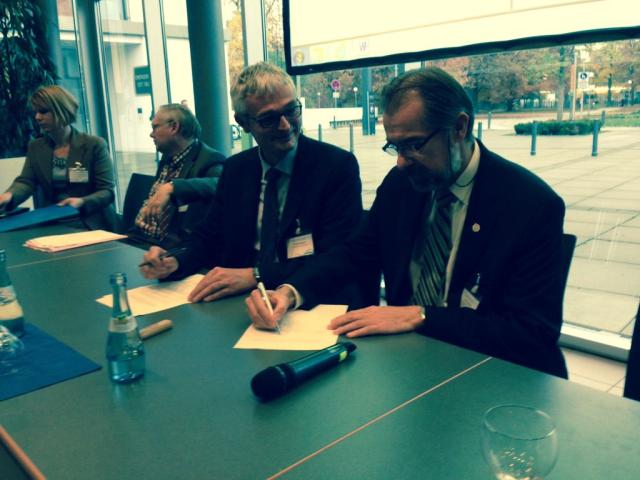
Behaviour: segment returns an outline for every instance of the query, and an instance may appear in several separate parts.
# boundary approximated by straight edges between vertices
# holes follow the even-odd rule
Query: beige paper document
[[[189,303],[188,299],[188,295],[203,277],[204,275],[200,274],[196,274],[179,281],[165,282],[149,285],[128,290],[128,298],[133,315],[143,315],[160,311],[184,304]],[[112,295],[109,294],[97,299],[98,302],[109,307],[112,307]]]
[[[332,319],[346,312],[347,305],[319,305],[310,311],[298,310],[287,313],[280,322],[280,334],[276,331],[258,330],[251,324],[233,348],[244,349],[291,350],[319,350],[332,345],[337,342],[337,336],[326,328]]]
[[[103,230],[90,231],[67,234],[38,237],[26,241],[25,246],[30,248],[47,252],[56,252],[80,247],[105,242],[126,238],[126,235],[117,234]]]

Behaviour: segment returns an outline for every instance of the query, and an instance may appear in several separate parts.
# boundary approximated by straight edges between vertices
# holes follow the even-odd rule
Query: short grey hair
[[[198,120],[189,108],[179,103],[173,103],[160,106],[157,113],[163,112],[168,118],[168,120],[179,124],[180,126],[179,133],[186,139],[199,139],[201,134],[201,127]]]
[[[252,95],[268,97],[273,95],[279,87],[288,87],[295,92],[295,86],[292,79],[285,71],[274,65],[264,62],[260,62],[244,68],[233,83],[230,91],[233,110],[238,115],[246,115],[246,105],[245,101],[248,96]]]

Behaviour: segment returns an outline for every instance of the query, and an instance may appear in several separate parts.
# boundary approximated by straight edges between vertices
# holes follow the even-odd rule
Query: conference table
[[[189,304],[137,318],[141,327],[166,317],[174,321],[174,329],[145,341],[147,369],[144,379],[128,385],[117,385],[108,380],[104,353],[110,310],[94,300],[110,291],[109,274],[119,271],[128,273],[130,289],[151,283],[140,276],[137,267],[143,251],[123,243],[112,242],[54,254],[26,250],[21,243],[34,236],[65,232],[65,227],[57,226],[0,234],[0,248],[8,249],[9,271],[25,313],[25,319],[104,367],[104,369],[0,402],[0,422],[49,479],[120,478],[181,479],[324,478],[378,478],[489,479],[493,477],[481,454],[480,426],[483,413],[493,405],[513,403],[530,405],[548,412],[557,423],[560,449],[558,463],[548,479],[635,478],[640,469],[640,404],[416,334],[369,337],[353,340],[358,348],[348,360],[273,401],[263,403],[252,394],[249,383],[254,374],[271,365],[296,359],[309,352],[234,349],[234,344],[250,324],[241,295],[212,303]]]

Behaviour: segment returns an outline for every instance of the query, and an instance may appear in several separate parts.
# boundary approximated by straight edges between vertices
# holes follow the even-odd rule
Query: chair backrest
[[[568,278],[570,267],[572,260],[577,239],[575,235],[571,234],[564,233],[562,241],[562,257],[563,287],[563,291],[565,290]]]
[[[133,227],[137,215],[143,203],[147,198],[150,190],[155,181],[155,176],[137,173],[132,173],[125,196],[120,227],[119,230],[121,233],[125,233]]]
[[[628,398],[640,401],[640,303],[636,314],[635,323],[628,359],[624,392],[624,396]]]

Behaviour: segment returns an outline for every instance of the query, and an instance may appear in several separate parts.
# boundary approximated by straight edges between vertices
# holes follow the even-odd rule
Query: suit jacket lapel
[[[492,172],[495,160],[490,152],[479,143],[481,150],[480,162],[474,183],[461,236],[450,288],[449,295],[462,291],[470,277],[474,272],[478,262],[482,257],[490,239],[493,226],[498,214],[498,201],[500,197],[499,188],[497,188],[495,176]]]
[[[179,178],[183,179],[189,177],[190,172],[194,165],[197,157],[201,150],[201,143],[197,142],[192,148],[191,150],[185,158],[183,162],[183,165],[180,171]]]
[[[302,205],[303,196],[306,189],[305,186],[311,174],[311,167],[309,164],[314,160],[308,150],[306,141],[303,136],[300,136],[292,173],[289,184],[287,196],[281,218],[280,222],[279,241],[281,240],[294,220],[296,219],[298,212]]]

